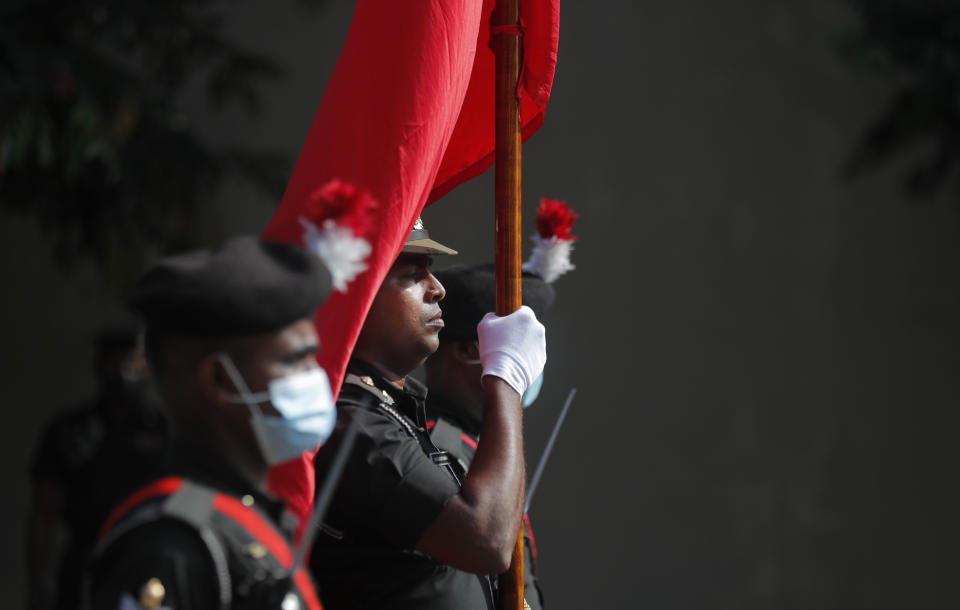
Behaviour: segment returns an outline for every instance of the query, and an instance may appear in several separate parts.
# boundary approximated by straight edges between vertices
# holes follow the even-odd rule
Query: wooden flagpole
[[[521,286],[522,245],[521,234],[521,134],[518,89],[522,53],[521,48],[522,43],[519,26],[519,0],[498,0],[494,13],[492,39],[496,59],[495,178],[496,256],[496,314],[506,315],[520,308],[522,303]],[[499,610],[524,610],[524,531],[521,523],[510,569],[500,577],[499,596]]]

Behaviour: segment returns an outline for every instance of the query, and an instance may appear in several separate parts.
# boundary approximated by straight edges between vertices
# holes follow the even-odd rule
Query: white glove
[[[493,375],[503,379],[521,396],[543,371],[546,360],[545,329],[528,306],[523,306],[507,316],[500,317],[492,313],[487,313],[478,325],[479,353],[483,368],[482,376]]]

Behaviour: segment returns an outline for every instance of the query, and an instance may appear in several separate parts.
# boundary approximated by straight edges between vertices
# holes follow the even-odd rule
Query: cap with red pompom
[[[577,237],[571,232],[576,221],[579,217],[566,202],[547,198],[542,198],[537,211],[537,234],[533,235],[534,247],[531,256],[523,266],[523,270],[540,276],[545,281],[550,283],[575,267],[570,261],[570,255]]]
[[[496,269],[494,264],[487,263],[471,266],[457,265],[433,272],[445,289],[445,297],[440,303],[445,327],[438,334],[441,341],[477,341],[477,326],[485,314],[496,309]],[[555,288],[537,275],[525,271],[522,275],[522,303],[532,308],[538,319],[542,320],[550,309],[556,297]]]
[[[275,331],[303,318],[310,318],[331,292],[331,277],[325,265],[305,249],[293,244],[270,242],[251,236],[238,236],[212,248],[184,253],[162,259],[148,269],[140,278],[130,298],[130,307],[145,318],[150,332],[175,334],[191,337],[235,337]]]
[[[522,286],[522,302],[533,309],[539,319],[550,310],[556,296],[555,288],[551,283],[565,272],[574,268],[569,259],[572,245],[577,238],[571,232],[578,217],[565,202],[543,198],[538,209],[537,232],[533,238],[535,245],[531,259],[523,265]],[[471,341],[477,339],[477,325],[486,313],[494,310],[496,301],[495,264],[490,263],[471,266],[456,265],[433,273],[444,286],[446,294],[441,304],[445,325],[439,336],[441,341]]]

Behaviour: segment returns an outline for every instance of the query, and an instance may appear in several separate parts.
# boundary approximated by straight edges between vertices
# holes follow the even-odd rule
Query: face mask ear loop
[[[216,356],[240,394],[241,399],[248,407],[254,417],[263,417],[258,404],[242,376],[229,355],[225,353],[220,353]]]

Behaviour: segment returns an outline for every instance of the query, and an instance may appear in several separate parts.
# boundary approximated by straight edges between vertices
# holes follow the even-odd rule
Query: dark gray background
[[[580,390],[532,509],[546,598],[551,608],[959,608],[956,452],[960,228],[954,190],[931,205],[913,206],[901,196],[895,171],[845,184],[838,180],[838,167],[865,122],[881,108],[890,85],[849,71],[834,55],[829,38],[851,21],[842,0],[675,0],[667,2],[564,1],[559,66],[545,126],[524,148],[527,233],[540,195],[565,198],[582,213],[574,272],[558,281],[560,297],[548,324],[549,359],[543,395],[528,416],[528,454],[534,462],[568,388]],[[27,222],[2,218],[4,328],[2,453],[6,552],[0,558],[4,607],[23,607],[22,526],[27,503],[26,459],[43,423],[55,409],[91,393],[89,340],[96,326],[116,313],[118,300],[85,263],[69,276],[55,271],[44,238]],[[191,118],[219,140],[267,144],[297,154],[350,21],[351,2],[333,0],[313,14],[286,2],[237,2],[228,27],[236,35],[288,64],[289,74],[269,90],[264,119],[254,123],[241,114],[212,117],[194,100]],[[424,214],[431,233],[460,249],[467,263],[492,258],[492,178],[488,174],[453,193]],[[259,231],[276,202],[236,182],[223,191],[224,234]]]

